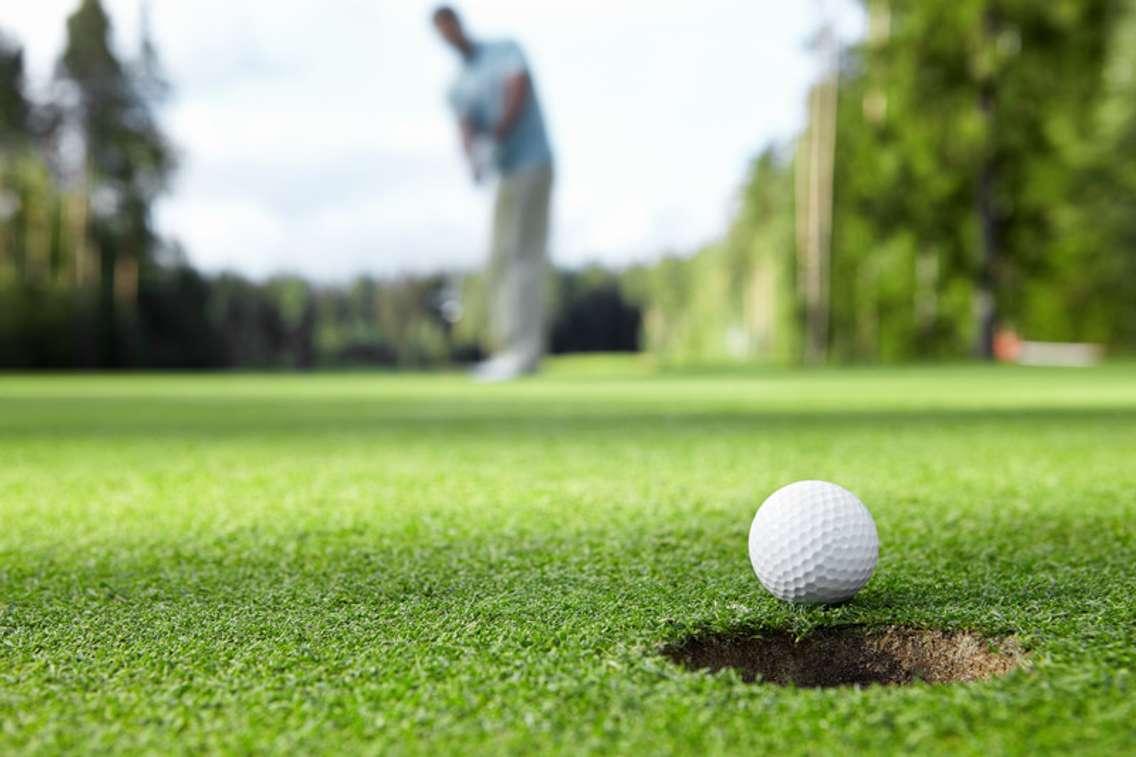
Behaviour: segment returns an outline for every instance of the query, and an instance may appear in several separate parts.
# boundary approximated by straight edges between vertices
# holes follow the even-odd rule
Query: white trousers
[[[495,205],[488,277],[492,346],[498,354],[507,354],[518,360],[529,370],[536,367],[545,351],[548,272],[548,241],[553,170],[550,164],[541,164],[500,178]]]

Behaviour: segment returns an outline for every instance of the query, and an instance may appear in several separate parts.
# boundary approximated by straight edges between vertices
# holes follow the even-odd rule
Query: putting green
[[[981,367],[653,373],[639,361],[556,362],[545,376],[509,385],[479,387],[458,376],[385,375],[0,377],[0,752],[110,751],[560,752],[913,751],[991,753],[1071,750],[1111,754],[1136,751],[1136,365],[1077,371]],[[899,625],[1016,636],[1029,665],[1002,678],[974,684],[800,690],[743,682],[737,673],[689,672],[657,654],[662,646],[700,633]],[[773,488],[802,477],[835,480],[857,493],[874,512],[882,544],[878,573],[854,601],[838,608],[796,609],[763,594],[747,563],[746,534],[754,509]]]

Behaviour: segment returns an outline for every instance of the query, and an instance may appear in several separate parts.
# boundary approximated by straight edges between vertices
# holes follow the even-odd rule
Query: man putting
[[[537,370],[545,348],[545,294],[548,264],[547,243],[553,175],[552,153],[532,77],[520,47],[513,41],[482,42],[471,39],[454,9],[444,5],[433,12],[433,24],[441,36],[461,56],[462,67],[449,92],[449,102],[459,122],[463,146],[475,181],[482,182],[495,173],[499,176],[494,213],[490,260],[487,274],[493,356],[478,366],[474,376],[487,381],[505,381]]]

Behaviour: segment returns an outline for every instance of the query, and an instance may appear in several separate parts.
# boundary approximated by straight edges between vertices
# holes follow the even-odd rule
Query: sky
[[[493,189],[470,186],[444,96],[459,62],[436,38],[428,22],[432,0],[150,0],[152,28],[176,94],[164,110],[164,124],[181,152],[182,167],[172,192],[159,206],[157,219],[162,232],[183,242],[193,263],[206,271],[233,270],[258,278],[278,273],[298,273],[320,281],[342,281],[359,274],[394,275],[478,266],[485,256]],[[821,16],[821,3],[766,0],[469,0],[456,3],[476,37],[513,37],[526,49],[558,158],[551,251],[558,264],[574,266],[592,262],[620,265],[693,250],[723,235],[749,162],[765,144],[789,139],[802,126],[805,94],[816,67],[806,45]],[[35,82],[42,87],[62,46],[65,19],[79,0],[4,1],[0,6],[0,25],[25,43]],[[126,56],[137,51],[141,0],[103,0],[115,23],[116,47]],[[861,35],[864,18],[850,0],[829,0],[843,39]]]

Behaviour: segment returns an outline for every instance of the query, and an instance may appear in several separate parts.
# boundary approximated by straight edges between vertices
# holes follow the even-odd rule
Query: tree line
[[[827,72],[810,91],[808,124],[796,140],[767,147],[749,166],[732,221],[719,241],[701,250],[620,271],[597,268],[552,272],[551,344],[555,352],[646,349],[666,362],[732,359],[778,361],[884,361],[989,356],[995,329],[1009,327],[1032,339],[1094,341],[1121,352],[1136,346],[1136,17],[1136,0],[865,0],[869,30],[862,42],[833,51]],[[161,128],[159,113],[169,91],[156,48],[145,28],[129,60],[111,47],[111,20],[98,0],[82,0],[67,22],[66,39],[47,98],[30,98],[22,48],[0,34],[0,366],[41,368],[427,366],[476,360],[484,335],[486,304],[478,275],[443,274],[387,279],[361,277],[342,286],[322,286],[286,275],[262,281],[197,272],[179,245],[156,234],[151,213],[177,170],[178,153]]]
[[[146,23],[133,57],[124,60],[112,46],[112,20],[99,0],[83,0],[67,20],[66,39],[46,101],[30,99],[23,50],[15,39],[0,34],[0,368],[308,368],[322,366],[383,365],[420,367],[477,360],[483,325],[478,305],[479,278],[436,274],[383,280],[364,276],[341,286],[320,286],[291,275],[255,282],[234,274],[205,275],[195,270],[179,245],[156,234],[153,206],[168,189],[178,163],[178,153],[161,128],[159,113],[170,90]],[[554,272],[552,284],[558,296],[550,337],[554,350],[634,350],[638,344],[638,310],[624,300],[616,275],[596,269]]]

